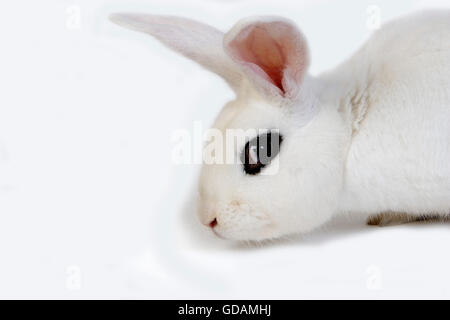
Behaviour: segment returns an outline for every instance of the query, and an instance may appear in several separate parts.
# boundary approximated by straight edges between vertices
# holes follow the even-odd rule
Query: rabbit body
[[[446,13],[426,12],[389,23],[379,30],[355,56],[334,71],[320,79],[326,87],[333,87],[331,83],[342,83],[331,93],[325,93],[324,98],[327,102],[339,107],[348,120],[348,127],[352,129],[351,139],[346,158],[343,193],[339,211],[373,214],[391,211],[413,215],[436,214],[450,214],[450,15]]]

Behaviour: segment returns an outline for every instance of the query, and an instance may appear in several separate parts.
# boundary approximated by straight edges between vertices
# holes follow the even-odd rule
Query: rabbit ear
[[[168,16],[162,16],[143,14],[136,14],[120,13],[109,16],[110,20],[117,24],[130,29],[150,34],[172,49],[195,61],[207,69],[219,75],[227,81],[235,90],[239,84],[241,79],[241,75],[233,61],[224,53],[223,46],[223,38],[224,34],[220,31],[210,26],[191,20],[183,18]]]
[[[276,17],[257,17],[239,21],[224,37],[224,50],[233,60],[239,64],[246,75],[257,87],[267,94],[279,96],[292,99],[296,98],[299,93],[301,85],[309,64],[309,55],[306,41],[301,33],[293,23],[285,19]]]

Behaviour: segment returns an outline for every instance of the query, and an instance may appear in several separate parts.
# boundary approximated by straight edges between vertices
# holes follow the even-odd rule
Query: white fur
[[[115,15],[113,20],[123,25],[149,33],[163,42],[225,78],[236,91],[237,97],[225,106],[213,126],[224,132],[227,128],[279,128],[284,138],[279,155],[280,165],[278,174],[249,176],[244,173],[241,164],[229,165],[203,165],[199,188],[199,218],[207,226],[215,217],[218,223],[214,230],[218,235],[233,239],[264,239],[313,230],[328,221],[332,216],[344,213],[368,215],[390,211],[421,215],[426,214],[450,214],[450,12],[426,12],[397,20],[384,26],[350,59],[332,71],[315,78],[297,72],[303,72],[301,68],[285,71],[284,86],[296,94],[282,96],[269,83],[231,59],[227,45],[245,26],[270,21],[288,27],[295,36],[292,40],[307,46],[301,34],[291,22],[280,18],[254,18],[240,22],[226,35],[210,27],[181,18],[140,15]],[[307,54],[299,52],[302,58],[307,59]]]

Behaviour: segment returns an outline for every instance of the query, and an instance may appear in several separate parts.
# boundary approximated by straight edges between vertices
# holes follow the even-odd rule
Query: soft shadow
[[[365,220],[356,217],[350,218],[352,217],[337,216],[323,226],[315,230],[308,233],[288,236],[272,240],[266,240],[258,242],[250,241],[252,242],[236,242],[233,247],[234,249],[245,250],[252,250],[270,247],[303,246],[311,246],[320,245],[329,241],[331,241],[351,237],[357,234],[362,233],[374,232],[379,227],[373,227],[365,225]]]
[[[257,250],[267,248],[294,246],[308,246],[321,245],[330,241],[342,239],[354,236],[363,233],[371,233],[378,232],[383,228],[410,228],[414,229],[423,228],[427,228],[440,225],[450,226],[450,219],[432,219],[418,222],[414,222],[398,225],[390,225],[381,227],[377,226],[370,226],[366,224],[366,218],[362,218],[354,215],[337,216],[323,226],[315,230],[305,234],[293,235],[271,240],[255,241],[237,241],[221,239],[214,235],[209,228],[201,225],[197,218],[195,210],[195,192],[191,192],[186,198],[185,204],[181,213],[183,225],[187,232],[190,240],[197,246],[206,249],[210,249],[217,250],[219,247],[227,250]]]

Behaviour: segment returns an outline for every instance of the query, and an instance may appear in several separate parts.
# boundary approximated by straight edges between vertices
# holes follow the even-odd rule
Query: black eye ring
[[[247,142],[242,152],[241,156],[241,160],[243,164],[244,170],[246,174],[254,175],[259,174],[264,167],[270,164],[270,163],[278,154],[280,150],[280,146],[283,139],[281,135],[276,131],[269,131],[269,132],[262,134],[251,140]]]

